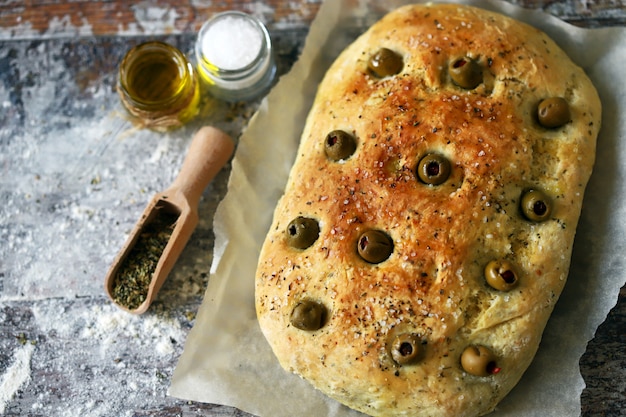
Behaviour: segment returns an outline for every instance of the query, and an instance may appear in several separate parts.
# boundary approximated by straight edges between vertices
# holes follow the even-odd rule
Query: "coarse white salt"
[[[225,16],[215,21],[207,30],[203,35],[202,42],[202,52],[210,63],[224,70],[235,70],[244,68],[252,63],[258,56],[263,46],[263,33],[249,20],[239,16]]]

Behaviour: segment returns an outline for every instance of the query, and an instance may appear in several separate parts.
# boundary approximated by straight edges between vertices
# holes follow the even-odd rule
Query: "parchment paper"
[[[321,394],[304,381],[280,368],[257,325],[254,304],[254,277],[258,254],[293,161],[306,115],[325,70],[343,48],[385,12],[412,1],[373,0],[369,1],[331,0],[323,4],[312,26],[300,59],[267,97],[242,137],[234,161],[228,192],[215,215],[216,244],[210,279],[203,302],[173,377],[169,394],[183,399],[234,406],[244,411],[263,417],[322,416],[343,417],[360,415]],[[517,387],[501,403],[492,416],[574,416],[580,414],[580,395],[585,385],[579,370],[579,360],[596,329],[616,302],[619,291],[625,282],[626,190],[626,128],[624,115],[626,111],[626,32],[623,28],[579,29],[541,12],[526,10],[494,0],[473,0],[466,3],[503,13],[529,23],[547,32],[591,77],[600,94],[603,104],[603,124],[598,143],[597,163],[586,194],[575,244],[570,275],[565,289],[548,324],[537,356]]]

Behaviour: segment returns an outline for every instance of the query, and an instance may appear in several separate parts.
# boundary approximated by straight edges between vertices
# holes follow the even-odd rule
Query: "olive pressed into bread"
[[[545,325],[567,279],[572,246],[584,192],[594,161],[601,109],[598,95],[587,77],[545,33],[501,15],[465,5],[408,5],[391,12],[344,50],[325,75],[307,120],[296,159],[260,255],[256,279],[256,308],[260,326],[282,367],[308,380],[313,386],[350,407],[373,416],[476,416],[488,413],[513,388],[533,359]]]

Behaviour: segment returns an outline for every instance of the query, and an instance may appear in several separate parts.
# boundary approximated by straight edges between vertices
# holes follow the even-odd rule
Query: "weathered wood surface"
[[[248,0],[198,1],[156,0],[151,1],[139,0],[120,1],[104,0],[49,1],[33,0],[29,1],[5,1],[0,3],[0,38],[15,37],[36,38],[42,36],[60,36],[71,34],[113,35],[138,33],[146,34],[158,31],[162,33],[185,33],[197,31],[207,16],[220,11],[235,9],[262,15],[269,27],[292,28],[303,28],[310,24],[321,4],[321,0],[307,0],[295,1],[275,0],[253,1]],[[582,26],[612,26],[624,24],[624,0],[558,1],[554,0],[514,0],[515,4],[534,9],[541,9],[571,23]]]
[[[218,12],[235,9],[261,16],[269,27],[292,28],[305,28],[310,24],[321,4],[321,0],[293,1],[276,0],[254,1],[247,0],[201,1],[152,0],[148,2],[144,0],[115,1],[107,0],[90,0],[64,1],[55,0],[51,1],[7,1],[0,3],[0,29],[14,37],[60,36],[66,34],[117,35],[163,33],[167,34],[188,33],[197,31],[208,16]]]
[[[280,73],[286,73],[297,58],[321,0],[127,1],[0,1],[0,413],[9,416],[247,416],[234,408],[182,401],[166,395],[170,379],[205,289],[213,244],[211,220],[218,203],[225,194],[228,168],[211,184],[200,205],[200,223],[191,243],[150,311],[140,318],[130,317],[111,306],[102,289],[103,272],[151,194],[169,184],[182,159],[187,143],[183,137],[198,126],[191,126],[172,140],[161,138],[152,144],[150,135],[124,133],[128,126],[100,126],[94,118],[103,109],[116,109],[115,81],[117,63],[129,46],[149,37],[163,39],[189,52],[193,47],[194,33],[210,13],[236,8],[263,16],[275,39]],[[622,289],[616,306],[589,345],[580,365],[587,386],[582,396],[583,416],[626,416],[626,289]],[[626,4],[622,1],[525,1],[517,2],[527,7],[540,8],[574,24],[591,27],[626,25]],[[237,137],[258,103],[239,105],[216,105],[204,118]],[[119,182],[119,173],[134,167],[119,165],[119,156],[128,151],[137,152],[143,171],[133,176],[133,185]],[[39,150],[37,138],[53,131],[59,134],[59,144]],[[66,171],[52,171],[48,158],[68,158]],[[102,139],[81,148],[80,135],[102,135]],[[62,151],[67,145],[77,148],[73,154]],[[72,254],[59,249],[73,245],[76,249]]]

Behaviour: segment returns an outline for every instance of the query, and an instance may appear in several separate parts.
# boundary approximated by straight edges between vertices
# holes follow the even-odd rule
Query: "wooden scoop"
[[[204,189],[229,159],[234,149],[234,143],[227,134],[215,128],[207,126],[202,128],[195,134],[178,176],[167,190],[155,195],[147,206],[126,242],[112,264],[105,278],[105,292],[118,307],[134,314],[142,314],[148,309],[192,234],[198,222],[198,204]],[[155,224],[160,215],[175,220],[174,227],[166,232],[171,233],[151,275],[145,279],[150,281],[145,299],[140,305],[132,308],[119,302],[114,296],[114,288],[116,284],[116,276],[130,255],[135,256],[134,248],[143,233],[145,235],[147,229]],[[124,282],[120,274],[120,286]]]

